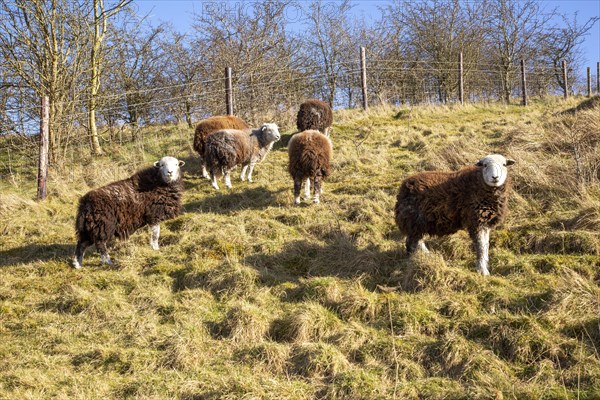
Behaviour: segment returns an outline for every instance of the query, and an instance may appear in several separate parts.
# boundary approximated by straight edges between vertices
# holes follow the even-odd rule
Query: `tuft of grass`
[[[334,149],[332,175],[326,180],[321,204],[294,207],[285,146],[282,140],[255,169],[255,183],[241,182],[234,176],[233,190],[214,191],[200,175],[198,159],[189,146],[194,133],[184,125],[155,126],[104,134],[106,155],[93,158],[85,145],[52,166],[47,200],[35,201],[35,166],[29,162],[36,147],[30,138],[0,137],[0,150],[9,145],[17,165],[7,168],[6,152],[0,151],[0,360],[0,398],[28,398],[335,399],[482,399],[599,398],[600,376],[600,232],[600,184],[598,177],[597,101],[534,99],[529,107],[497,104],[397,107],[389,105],[362,110],[336,110],[333,135]],[[412,173],[425,170],[461,168],[494,151],[518,160],[510,171],[513,183],[508,219],[491,234],[490,261],[491,277],[483,278],[475,271],[475,255],[467,233],[440,238],[424,238],[432,252],[408,258],[392,215],[399,183]],[[167,154],[184,159],[183,215],[162,224],[159,252],[148,248],[149,230],[143,229],[110,248],[116,266],[102,265],[95,249],[89,250],[82,270],[69,267],[75,244],[74,221],[78,199],[91,188],[125,177]],[[293,134],[292,112],[278,121],[285,139]]]

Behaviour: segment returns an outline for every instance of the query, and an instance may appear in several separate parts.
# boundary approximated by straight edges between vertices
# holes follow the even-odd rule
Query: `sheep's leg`
[[[219,190],[219,187],[217,181],[217,177],[213,170],[211,170],[210,175],[211,183],[213,188],[217,190]]]
[[[305,193],[305,199],[310,199],[311,197],[310,187],[311,188],[310,178],[307,178],[305,182],[304,195]]]
[[[321,177],[317,176],[318,177],[315,177],[313,181],[314,191],[314,195],[313,202],[316,204],[320,203],[320,196],[322,191],[321,184]]]
[[[73,267],[77,269],[81,268],[83,263],[83,257],[87,248],[91,245],[89,241],[78,241],[76,248],[74,260],[73,258]]]
[[[481,227],[480,229],[470,235],[474,241],[477,255],[477,271],[485,276],[489,275],[488,265],[489,261],[489,246],[490,228],[486,227]]]
[[[104,242],[99,242],[95,244],[97,248],[100,253],[102,263],[108,264],[109,265],[113,265],[113,264],[107,250],[106,243]]]
[[[210,179],[210,176],[207,170],[205,162],[202,160],[201,159],[202,176],[204,178]]]
[[[156,224],[151,226],[151,236],[150,245],[153,250],[159,250],[159,246],[158,241],[160,234],[160,224]]]
[[[245,181],[246,177],[246,173],[248,168],[248,165],[244,165],[241,172],[240,179],[243,181]]]
[[[231,179],[230,176],[230,172],[229,170],[225,170],[224,173],[224,178],[225,184],[228,189],[232,189]]]
[[[251,163],[249,166],[248,175],[248,181],[252,183],[253,182],[252,177],[253,170],[255,166],[255,163]]]
[[[425,253],[429,253],[429,251],[424,242],[422,241],[424,240],[419,240],[417,247],[417,248]]]
[[[300,194],[302,184],[302,180],[299,178],[294,178],[294,204],[297,205],[301,203]]]

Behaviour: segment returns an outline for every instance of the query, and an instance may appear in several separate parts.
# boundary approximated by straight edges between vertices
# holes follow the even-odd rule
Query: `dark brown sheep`
[[[205,144],[208,136],[215,132],[226,129],[247,130],[251,129],[249,125],[242,119],[236,116],[213,116],[199,122],[195,130],[193,146],[194,150],[199,153],[202,172],[202,177],[209,178],[204,158]]]
[[[158,250],[158,240],[160,233],[160,222],[176,217],[180,214],[183,186],[180,168],[185,163],[172,157],[164,157],[151,167],[139,171],[130,177],[90,191],[80,199],[76,220],[76,229],[78,240],[73,264],[75,268],[81,268],[85,250],[94,243],[100,254],[103,263],[112,264],[106,246],[113,238],[126,239],[138,229],[146,225],[150,225],[152,229],[150,245],[153,249]]]
[[[413,254],[418,247],[427,252],[426,245],[421,241],[425,234],[440,236],[451,234],[463,229],[468,232],[475,246],[477,254],[477,270],[484,275],[489,275],[488,266],[489,235],[491,229],[498,225],[505,218],[508,208],[507,202],[511,189],[511,184],[506,167],[514,164],[514,160],[508,159],[500,155],[489,155],[478,161],[475,166],[466,167],[456,172],[422,172],[407,178],[401,185],[395,208],[395,221],[401,232],[406,235],[406,246],[408,254]]]
[[[248,171],[248,181],[252,183],[252,173],[256,163],[261,162],[266,156],[276,141],[280,140],[280,134],[276,124],[269,123],[263,124],[261,128],[253,130],[251,132],[239,130],[222,130],[214,133],[209,136],[206,143],[204,156],[211,179],[213,187],[218,190],[217,177],[222,174],[225,180],[225,185],[231,189],[230,171],[237,165],[242,165],[241,180],[245,180],[246,171]]]
[[[330,163],[333,151],[331,141],[327,136],[316,130],[308,130],[293,135],[290,140],[288,146],[288,153],[289,159],[288,170],[294,181],[294,204],[300,204],[300,191],[303,180],[306,180],[305,191],[305,197],[310,200],[310,193],[311,179],[314,190],[314,203],[319,203],[322,190],[321,185],[321,181],[330,175]]]
[[[317,130],[326,135],[329,136],[330,131],[333,121],[333,116],[332,111],[329,105],[321,100],[313,99],[309,99],[301,104],[297,116],[297,128],[299,132],[309,130]]]

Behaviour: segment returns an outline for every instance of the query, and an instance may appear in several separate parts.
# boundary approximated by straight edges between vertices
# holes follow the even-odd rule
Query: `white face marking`
[[[155,167],[159,168],[161,176],[164,182],[169,183],[175,182],[179,179],[180,173],[180,166],[184,165],[184,161],[180,161],[173,157],[165,156],[159,161],[155,162]]]
[[[267,142],[272,142],[279,141],[281,137],[277,125],[273,123],[266,123],[262,125],[261,130],[265,135]]]
[[[501,155],[493,154],[485,157],[478,161],[477,166],[482,167],[482,172],[484,181],[488,186],[495,187],[499,187],[504,184],[508,175],[507,164],[507,159]]]

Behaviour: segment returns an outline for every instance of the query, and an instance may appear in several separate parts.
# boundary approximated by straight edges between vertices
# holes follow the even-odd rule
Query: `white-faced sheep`
[[[226,129],[249,130],[252,128],[244,121],[240,117],[227,115],[229,116],[214,116],[203,120],[199,122],[195,129],[193,148],[199,154],[202,171],[202,177],[209,178],[204,158],[205,144],[208,136],[215,132]]]
[[[242,169],[240,178],[244,182],[246,175],[246,171],[248,171],[248,181],[252,183],[252,175],[255,165],[263,160],[271,149],[274,143],[281,138],[277,125],[272,123],[263,124],[261,128],[253,130],[251,132],[239,130],[221,130],[210,135],[207,140],[205,150],[205,159],[211,178],[213,187],[218,190],[217,177],[221,173],[224,177],[226,187],[231,189],[230,171],[237,165],[241,165]]]
[[[484,275],[489,275],[488,267],[489,255],[489,240],[490,230],[500,223],[506,216],[508,209],[507,203],[511,188],[507,167],[514,164],[514,160],[508,159],[501,155],[494,154],[482,158],[473,166],[466,167],[456,172],[444,172],[436,171],[419,173],[404,180],[399,191],[395,208],[395,221],[401,232],[406,235],[406,247],[408,254],[414,253],[417,248],[428,251],[422,240],[425,234],[441,236],[451,234],[463,229],[468,232],[474,244],[477,255],[477,270]]]
[[[313,99],[309,99],[302,103],[297,115],[297,128],[299,132],[307,130],[317,130],[328,136],[330,132],[333,121],[333,116],[332,111],[329,105],[321,100]]]
[[[100,253],[102,262],[112,264],[107,248],[107,243],[114,238],[126,239],[138,229],[146,225],[151,225],[151,236],[150,245],[155,250],[159,250],[158,241],[160,233],[160,222],[176,217],[180,214],[183,185],[180,168],[185,163],[167,155],[150,167],[139,171],[130,177],[90,191],[80,199],[76,220],[76,229],[78,240],[73,263],[74,268],[81,268],[85,250],[94,243]]]
[[[319,131],[313,130],[308,130],[293,135],[290,140],[288,146],[288,153],[289,159],[288,170],[294,181],[294,204],[300,204],[300,191],[303,180],[305,183],[305,197],[310,200],[310,193],[311,179],[314,189],[314,203],[320,203],[321,187],[321,180],[327,177],[330,173],[330,163],[332,155],[332,144],[330,139]]]

